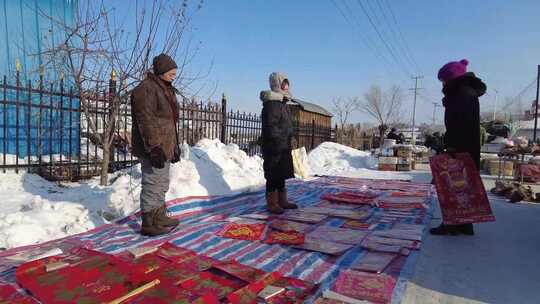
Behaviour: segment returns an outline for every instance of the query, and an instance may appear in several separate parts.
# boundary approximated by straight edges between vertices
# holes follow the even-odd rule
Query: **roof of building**
[[[308,102],[294,98],[293,101],[299,105],[304,111],[306,111],[319,114],[326,116],[331,117],[334,115],[322,107],[318,105]]]

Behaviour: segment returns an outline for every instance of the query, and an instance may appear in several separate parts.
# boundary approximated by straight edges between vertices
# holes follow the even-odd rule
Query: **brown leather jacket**
[[[167,83],[151,73],[148,73],[146,78],[133,90],[131,98],[132,132],[133,154],[138,157],[149,158],[149,153],[153,148],[157,146],[161,147],[167,159],[170,160],[173,158],[175,147],[178,143],[176,135],[176,123],[178,119],[178,106],[176,98],[176,90],[172,85]]]

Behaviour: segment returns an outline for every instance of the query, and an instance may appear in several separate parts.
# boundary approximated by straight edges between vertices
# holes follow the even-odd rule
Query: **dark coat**
[[[388,139],[399,141],[401,139],[399,135],[398,134],[391,131],[391,133],[390,131],[386,137]]]
[[[469,152],[478,169],[480,169],[480,114],[479,97],[485,94],[487,88],[485,84],[472,73],[468,73],[455,79],[448,81],[443,88],[443,104],[445,108],[445,121],[446,131],[444,140],[446,147],[449,151],[460,152]]]
[[[264,162],[263,166],[266,179],[270,181],[283,180],[294,177],[294,170],[291,152],[291,140],[293,133],[292,125],[289,108],[284,102],[276,100],[268,100],[263,101],[262,118],[262,139],[261,143]]]
[[[161,147],[165,155],[167,160],[171,160],[178,143],[176,133],[176,122],[178,118],[178,107],[176,97],[176,89],[153,74],[148,73],[146,78],[133,90],[131,98],[132,132],[133,151],[134,155],[138,157],[149,158],[149,152],[155,147]]]

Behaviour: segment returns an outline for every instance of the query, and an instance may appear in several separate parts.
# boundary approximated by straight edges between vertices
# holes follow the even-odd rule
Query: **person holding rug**
[[[479,98],[485,94],[487,88],[485,84],[471,72],[467,72],[468,61],[464,59],[457,62],[449,62],[440,69],[438,73],[438,79],[443,83],[443,87],[442,91],[444,95],[442,102],[445,109],[445,122],[446,132],[444,138],[444,143],[447,153],[469,153],[475,164],[477,169],[480,170],[480,138],[481,134],[480,127],[480,111]],[[430,233],[436,235],[456,235],[461,234],[470,235],[474,235],[473,224],[451,225],[441,224],[439,227],[430,229]]]
[[[266,183],[266,207],[271,213],[280,214],[284,212],[284,209],[296,209],[298,205],[288,202],[285,180],[294,177],[294,173],[293,162],[291,152],[292,147],[291,142],[293,134],[292,124],[289,109],[286,103],[292,100],[289,90],[289,81],[286,75],[274,72],[269,76],[270,90],[260,92],[260,98],[263,103],[263,107],[261,116],[262,120],[262,152],[264,161],[263,166]]]

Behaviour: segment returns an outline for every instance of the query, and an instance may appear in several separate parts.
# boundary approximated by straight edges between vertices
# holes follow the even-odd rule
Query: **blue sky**
[[[195,16],[193,38],[201,42],[201,51],[191,67],[193,71],[205,69],[211,60],[214,64],[206,81],[217,82],[216,101],[223,91],[229,98],[229,104],[236,109],[257,112],[262,108],[258,98],[259,90],[268,88],[267,75],[273,71],[283,71],[289,75],[294,95],[330,108],[332,97],[362,96],[369,86],[376,84],[385,87],[396,84],[406,89],[413,86],[412,73],[424,75],[421,85],[424,89],[418,103],[417,120],[429,122],[432,118],[433,102],[440,102],[440,84],[436,78],[437,71],[445,62],[467,58],[470,62],[469,68],[486,81],[490,94],[482,99],[481,106],[484,111],[493,109],[495,95],[493,89],[498,89],[500,104],[506,96],[514,97],[535,78],[537,65],[540,61],[540,0],[521,1],[493,0],[488,1],[456,0],[361,0],[372,19],[391,48],[405,48],[404,44],[395,44],[399,37],[386,3],[391,7],[413,58],[407,61],[403,51],[395,51],[399,65],[395,63],[364,14],[358,0],[295,0],[206,0],[201,11]],[[407,90],[403,113],[406,118],[412,115],[412,93]],[[372,120],[363,113],[355,113],[350,122],[367,122]],[[535,90],[534,86],[524,94],[524,101],[529,102],[534,98]],[[334,3],[343,9],[347,17],[354,22],[355,28],[345,20]],[[441,121],[443,111],[439,107],[437,118]],[[387,23],[394,24],[392,33]],[[408,61],[417,61],[419,68],[414,65]],[[385,64],[381,57],[385,57],[390,64]]]

